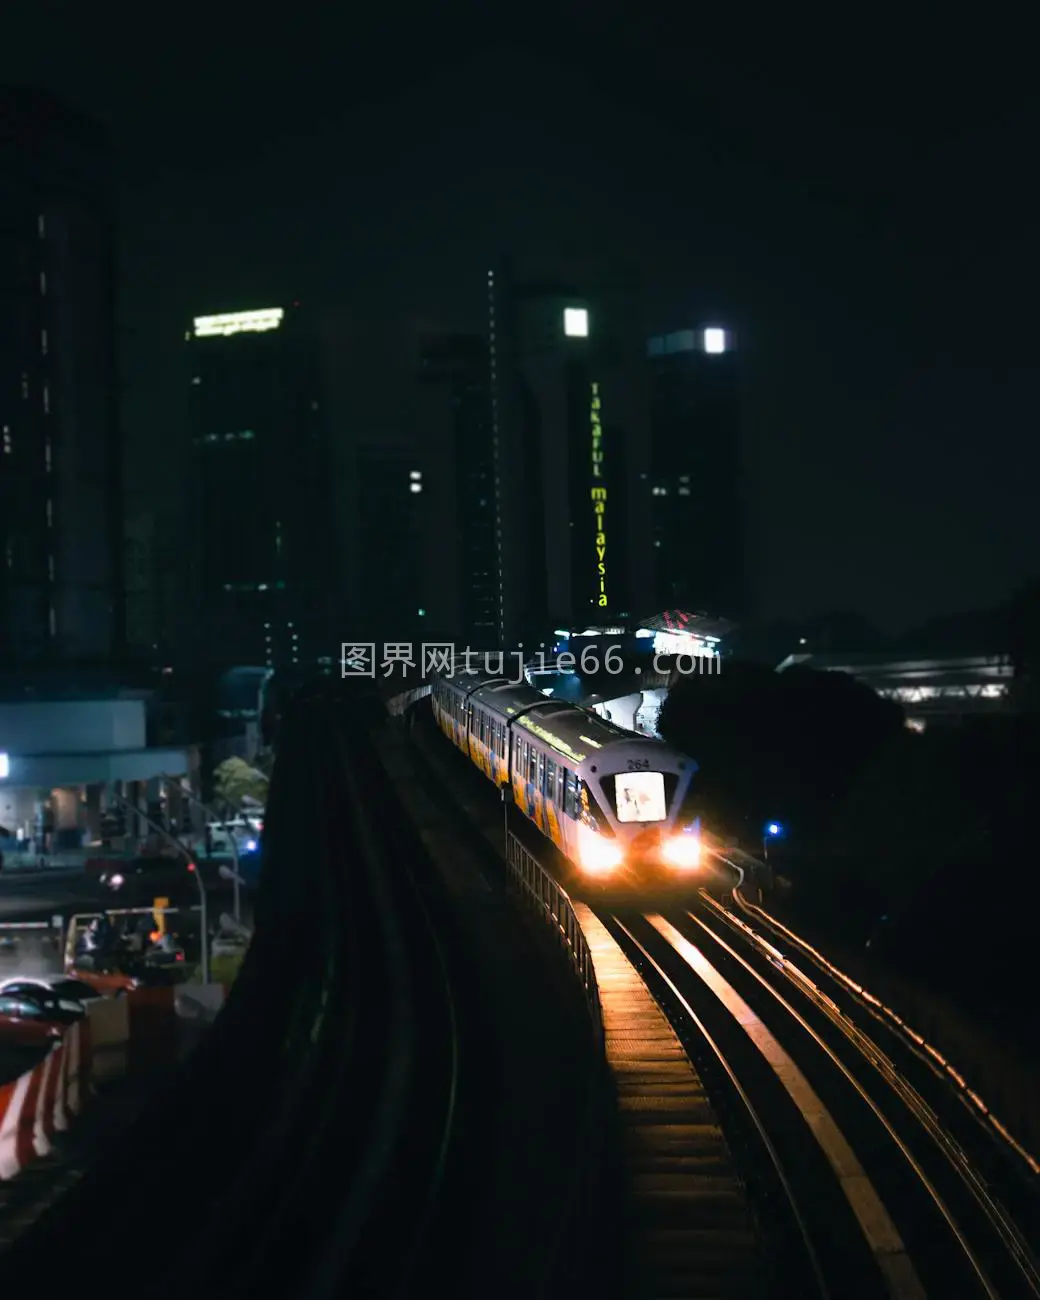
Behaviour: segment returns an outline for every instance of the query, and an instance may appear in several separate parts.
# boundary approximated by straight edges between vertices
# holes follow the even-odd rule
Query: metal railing
[[[532,909],[541,915],[556,935],[582,985],[598,1046],[602,1043],[603,1025],[599,993],[593,960],[582,928],[568,894],[511,832],[507,841],[507,861],[510,877]]]

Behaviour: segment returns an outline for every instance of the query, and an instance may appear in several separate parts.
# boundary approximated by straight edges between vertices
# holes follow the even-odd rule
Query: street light
[[[189,789],[181,783],[180,788],[182,793],[203,811],[210,820],[221,824],[230,842],[233,862],[233,913],[236,922],[241,923],[241,909],[240,886],[242,881],[237,841],[229,829],[226,818],[221,818]],[[163,773],[160,779],[171,784],[175,782],[175,778]]]
[[[764,825],[762,841],[764,862],[768,865],[769,859],[769,844],[771,839],[775,839],[779,837],[783,834],[783,828],[781,824],[775,821],[769,821]]]
[[[136,813],[154,831],[162,838],[168,841],[185,859],[188,871],[194,875],[199,892],[201,908],[201,952],[202,982],[207,985],[211,982],[210,975],[207,896],[202,878],[190,850],[177,838],[133,805],[124,796],[112,790],[113,797],[129,812]]]
[[[193,861],[188,861],[188,870],[195,877],[199,892],[201,907],[201,961],[203,973],[203,984],[208,985],[211,981],[210,971],[207,899],[205,887],[197,864]]]

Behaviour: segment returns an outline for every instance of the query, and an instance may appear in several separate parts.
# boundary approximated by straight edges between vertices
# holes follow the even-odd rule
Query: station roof
[[[679,610],[667,610],[637,621],[638,628],[659,632],[725,639],[735,630],[736,624],[722,617],[702,612],[691,612]]]

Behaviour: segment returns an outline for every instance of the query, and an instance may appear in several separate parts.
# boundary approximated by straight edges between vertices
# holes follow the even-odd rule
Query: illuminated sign
[[[8,753],[0,753],[0,779],[5,779],[9,777],[10,773],[10,762]]]
[[[606,543],[605,528],[607,489],[594,481],[602,479],[603,453],[603,434],[601,420],[601,401],[598,383],[592,382],[591,391],[592,476],[594,483],[590,490],[594,514],[595,546],[597,561],[597,592],[596,603],[599,608],[606,608],[608,603],[605,581],[606,569]]]
[[[278,328],[283,321],[284,311],[281,307],[261,310],[222,314],[195,318],[193,322],[195,338],[205,337],[227,336],[243,332],[267,332]]]
[[[565,308],[564,313],[564,334],[569,337],[589,337],[589,315],[587,309],[581,308]]]

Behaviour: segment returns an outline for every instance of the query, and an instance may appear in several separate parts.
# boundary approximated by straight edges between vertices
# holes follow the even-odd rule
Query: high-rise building
[[[651,432],[649,475],[644,485],[650,489],[649,512],[652,549],[653,600],[646,607],[697,610],[732,619],[746,616],[745,529],[737,357],[730,331],[712,326],[680,331],[650,339],[647,347]]]
[[[429,545],[427,477],[415,445],[411,440],[384,438],[377,442],[360,441],[355,450],[355,482],[353,555],[355,578],[350,629],[344,629],[344,639],[366,642],[420,643],[428,637]]]
[[[607,296],[581,294],[573,285],[517,282],[506,268],[488,273],[490,367],[492,379],[492,439],[496,460],[495,486],[500,528],[498,563],[503,574],[498,619],[503,642],[542,635],[553,624],[601,624],[627,619],[632,589],[628,540],[630,444],[639,424],[638,382],[624,342],[628,322],[609,309]]]
[[[245,665],[302,670],[323,660],[337,662],[341,579],[333,515],[335,507],[322,402],[322,379],[318,345],[300,308],[293,306],[196,317],[187,335],[192,406],[192,477],[195,487],[196,632],[202,659],[215,666]]]
[[[114,237],[110,142],[103,128],[43,92],[25,88],[0,89],[0,405],[0,660],[11,665],[113,663],[123,648],[121,449],[116,361]]]
[[[437,449],[437,455],[428,457],[428,482],[442,522],[431,541],[438,547],[439,578],[429,597],[433,618],[439,631],[474,648],[493,648],[499,645],[498,617],[500,577],[496,531],[495,467],[492,428],[488,342],[480,335],[426,334],[419,341],[419,379],[427,398],[422,415],[424,444]]]

